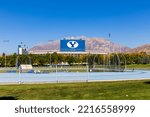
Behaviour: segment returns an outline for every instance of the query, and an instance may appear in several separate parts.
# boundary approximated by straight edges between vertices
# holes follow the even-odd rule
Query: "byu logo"
[[[77,41],[69,41],[67,44],[68,47],[71,48],[77,48],[78,46],[79,45]]]

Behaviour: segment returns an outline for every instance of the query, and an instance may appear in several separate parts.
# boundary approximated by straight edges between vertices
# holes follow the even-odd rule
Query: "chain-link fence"
[[[42,67],[34,67],[31,69],[22,69],[19,67],[0,68],[0,82],[8,82],[6,83],[13,82],[20,83],[29,82],[29,83],[36,82],[34,83],[43,82],[86,82],[90,80],[88,79],[92,79],[95,80],[99,78],[97,77],[101,77],[101,73],[104,72],[123,72],[126,68],[126,61],[124,56],[119,56],[116,54],[110,55],[106,54],[108,55],[99,56],[101,55],[89,55],[87,58],[85,63],[74,63],[70,65],[68,64],[52,64],[48,66]]]

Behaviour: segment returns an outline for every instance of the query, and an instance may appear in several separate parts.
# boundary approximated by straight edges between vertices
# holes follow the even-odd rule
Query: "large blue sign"
[[[78,51],[76,52],[81,51],[85,51],[85,40],[60,40],[60,51],[66,51],[75,52]]]

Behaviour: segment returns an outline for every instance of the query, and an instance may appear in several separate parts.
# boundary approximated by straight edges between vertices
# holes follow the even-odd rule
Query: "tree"
[[[6,54],[3,52],[2,55],[4,58]]]
[[[57,64],[58,64],[58,55],[55,51],[51,56],[52,60],[52,63]]]

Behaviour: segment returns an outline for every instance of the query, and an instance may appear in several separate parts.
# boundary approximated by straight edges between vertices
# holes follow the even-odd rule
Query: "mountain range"
[[[93,38],[83,37],[82,38],[84,41],[85,39],[86,52],[95,52],[104,53],[121,52],[125,53],[128,52],[143,52],[150,53],[150,44],[148,44],[135,48],[132,49],[126,46],[124,46],[114,43],[111,41],[107,39],[103,38],[91,37]],[[59,51],[60,47],[60,40],[54,40],[44,44],[40,44],[35,46],[30,49],[29,48],[29,52],[40,51],[44,51],[48,50],[53,51],[57,51],[55,52]]]
[[[137,53],[144,52],[148,54],[150,54],[150,44],[144,44],[146,45],[142,45],[138,47],[132,49],[128,52],[135,53],[136,52]]]

